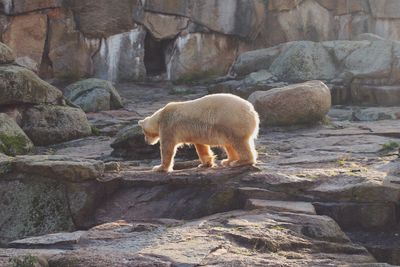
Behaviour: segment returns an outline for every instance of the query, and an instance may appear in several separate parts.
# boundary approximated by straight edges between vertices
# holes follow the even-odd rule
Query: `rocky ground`
[[[88,114],[88,119],[95,127],[97,135],[57,145],[37,148],[37,156],[19,156],[14,159],[0,158],[0,195],[4,196],[0,208],[0,240],[3,247],[0,251],[0,266],[10,266],[37,261],[44,266],[98,266],[386,266],[376,262],[400,264],[400,161],[398,157],[398,144],[400,137],[399,111],[395,108],[378,108],[334,107],[330,113],[330,119],[321,124],[310,126],[282,128],[262,128],[257,143],[260,163],[254,168],[227,169],[220,167],[209,170],[196,169],[196,161],[188,161],[190,153],[180,154],[175,173],[163,174],[150,172],[150,167],[158,163],[159,159],[155,157],[144,160],[129,160],[110,155],[113,150],[110,146],[119,130],[150,114],[170,101],[198,98],[208,92],[203,86],[180,87],[163,84],[147,85],[121,84],[117,87],[124,101],[125,109]]]

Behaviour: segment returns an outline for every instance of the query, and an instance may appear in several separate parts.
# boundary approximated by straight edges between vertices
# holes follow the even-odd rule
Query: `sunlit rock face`
[[[111,36],[106,39],[103,39],[101,44],[100,49],[94,58],[95,66],[94,73],[95,77],[113,81],[123,81],[140,80],[144,78],[146,74],[146,71],[144,65],[144,40],[146,32],[144,31],[143,27],[139,27],[131,31]]]
[[[167,63],[167,78],[170,80],[175,80],[190,81],[200,79],[205,79],[223,75],[228,71],[232,61],[235,58],[238,45],[237,41],[231,38],[214,34],[203,34],[197,33],[195,34],[189,34],[184,36],[180,36],[176,41],[174,45],[174,49]]]
[[[27,67],[39,74],[43,78],[54,78],[71,82],[84,78],[97,77],[115,82],[126,81],[140,81],[150,78],[169,80],[200,79],[226,74],[237,54],[246,51],[271,47],[288,42],[301,40],[318,42],[338,40],[356,40],[361,33],[373,33],[390,40],[400,40],[400,2],[395,0],[382,0],[382,3],[374,0],[287,0],[283,1],[273,0],[268,1],[260,0],[36,0],[0,0],[0,38],[15,51],[17,63]],[[199,71],[196,75],[185,75],[192,72],[195,68]],[[221,52],[222,56],[216,55],[217,51]]]

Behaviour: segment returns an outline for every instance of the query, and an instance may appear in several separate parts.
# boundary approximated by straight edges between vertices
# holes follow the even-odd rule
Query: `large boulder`
[[[24,15],[12,17],[8,26],[3,36],[4,43],[10,47],[16,53],[16,62],[21,65],[26,67],[36,72],[38,72],[42,61],[47,34],[47,14],[33,13]]]
[[[92,131],[85,114],[81,109],[63,106],[39,105],[26,109],[23,115],[22,124],[22,128],[31,139],[35,145],[49,145],[83,137],[90,135]]]
[[[57,104],[62,102],[62,92],[53,86],[42,80],[30,70],[22,67],[11,65],[2,65],[0,68],[0,105],[19,104]]]
[[[328,51],[319,43],[304,41],[300,41],[298,42],[294,42],[285,49],[273,62],[270,67],[270,72],[282,80],[292,82],[296,82],[317,79],[327,80],[335,78],[336,72],[336,68]]]
[[[131,30],[134,26],[132,18],[132,0],[116,0],[112,1],[108,0],[67,0],[73,11],[80,31],[86,36],[92,38],[101,38]]]
[[[144,6],[146,10],[156,13],[160,13],[178,15],[189,17],[190,15],[191,5],[191,1],[185,0],[148,0],[147,2],[146,0]]]
[[[249,100],[252,103],[259,114],[261,120],[264,125],[272,126],[276,125],[281,126],[286,126],[300,124],[309,124],[318,122],[322,120],[328,112],[331,106],[331,96],[329,88],[325,84],[320,81],[312,81],[304,83],[291,85],[281,88],[277,88],[266,91],[257,91],[250,95]]]
[[[0,43],[0,64],[6,64],[11,63],[15,61],[15,57],[12,50],[9,47],[2,43]]]
[[[4,153],[8,155],[17,155],[29,153],[33,149],[33,144],[29,138],[17,124],[14,120],[13,120],[7,115],[3,113],[0,113],[0,153]]]
[[[81,81],[80,81],[68,86],[64,91],[65,96],[74,104],[82,108],[86,112],[94,112],[122,108],[123,106],[122,100],[118,92],[111,82],[103,80],[93,78]]]

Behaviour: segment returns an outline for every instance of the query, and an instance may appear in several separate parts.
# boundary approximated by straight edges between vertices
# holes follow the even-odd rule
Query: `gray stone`
[[[352,101],[357,104],[361,105],[372,106],[400,106],[400,86],[384,86],[364,85],[357,82],[353,82],[351,86],[351,93]]]
[[[282,201],[263,200],[257,199],[249,199],[246,204],[247,209],[266,209],[284,212],[303,213],[308,214],[312,214],[316,215],[316,212],[314,207],[311,203],[305,202]]]
[[[324,80],[329,80],[334,78],[336,74],[336,68],[327,50],[319,43],[303,41],[293,43],[284,50],[273,62],[270,67],[270,72],[276,76],[281,80],[295,82],[319,79]]]
[[[86,232],[84,231],[77,231],[70,233],[58,233],[45,235],[43,236],[33,237],[17,240],[9,243],[9,246],[15,248],[40,248],[52,246],[63,246],[61,247],[71,246],[75,244],[78,244],[81,238]]]
[[[50,106],[42,105],[40,106],[36,106],[26,109],[23,115],[22,124],[22,128],[31,139],[35,145],[48,145],[62,142],[84,137],[90,135],[92,131],[85,114],[81,109],[64,106]]]
[[[11,65],[0,66],[0,95],[2,96],[0,99],[0,105],[21,104],[56,104],[62,102],[62,92],[53,86],[42,80],[35,74],[31,71],[22,67]]]
[[[372,43],[370,42],[365,40],[361,41],[362,40],[358,41],[330,41],[324,42],[322,43],[324,47],[333,52],[335,59],[339,62],[341,62],[348,56],[353,52],[358,49],[368,46]]]
[[[268,70],[271,64],[282,51],[285,45],[280,45],[282,46],[277,46],[269,48],[245,52],[240,54],[233,66],[233,72],[240,76],[244,76],[262,69]]]
[[[251,94],[248,100],[252,103],[259,114],[263,124],[268,125],[288,125],[314,123],[322,120],[328,112],[331,107],[331,97],[329,88],[323,83],[319,81],[311,81],[305,83],[290,85],[286,87],[272,89],[266,92],[258,91]]]
[[[116,136],[111,146],[114,150],[111,155],[122,157],[128,157],[133,159],[152,158],[159,158],[159,146],[151,146],[145,143],[144,135],[140,126],[139,125],[135,125],[126,127],[119,132]]]
[[[400,107],[383,108],[381,107],[370,107],[368,108],[359,108],[354,110],[352,114],[352,118],[357,121],[368,121],[387,120],[396,120],[400,119]]]
[[[9,47],[2,43],[0,43],[0,64],[6,64],[11,63],[15,61],[15,57],[12,50]]]
[[[36,175],[40,175],[62,181],[79,182],[90,180],[95,180],[103,176],[105,167],[103,162],[94,160],[76,158],[72,158],[67,156],[51,156],[40,155],[36,156],[19,156],[13,159],[11,163],[12,172]]]
[[[393,46],[392,42],[386,41],[376,41],[371,43],[371,45],[358,49],[352,53],[345,59],[344,64],[346,71],[351,72],[355,77],[378,78],[383,78],[388,76],[391,74],[392,64],[392,50]]]
[[[29,138],[18,125],[18,124],[7,115],[3,113],[0,113],[0,152],[9,155],[17,155],[26,154],[32,151],[33,147],[33,143]]]
[[[123,107],[122,100],[118,92],[111,82],[98,79],[88,79],[72,84],[65,88],[64,93],[67,98],[74,104],[82,108],[86,112],[95,112],[114,109],[118,109]]]

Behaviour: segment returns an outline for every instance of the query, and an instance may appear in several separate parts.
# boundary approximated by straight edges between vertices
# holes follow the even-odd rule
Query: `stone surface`
[[[196,33],[183,36],[179,36],[175,42],[175,48],[171,55],[167,63],[167,76],[169,80],[191,81],[201,79],[208,79],[226,74],[235,58],[235,52],[237,48],[237,41],[231,38],[222,35],[214,34],[206,34]]]
[[[249,100],[254,106],[258,113],[263,124],[268,125],[290,125],[306,123],[315,123],[323,119],[331,107],[331,99],[330,92],[326,85],[319,81],[313,81],[305,83],[296,84],[281,88],[276,88],[265,92],[261,91],[255,92],[249,96]]]
[[[35,145],[46,145],[58,143],[70,140],[84,137],[90,135],[92,131],[85,114],[81,109],[64,106],[50,106],[42,105],[40,106],[36,106],[26,109],[23,115],[22,124],[22,128],[24,131],[31,139]]]
[[[6,64],[11,63],[15,61],[15,57],[12,50],[9,47],[2,43],[0,43],[0,64]]]
[[[104,110],[117,109],[122,108],[123,106],[122,100],[118,92],[112,84],[111,82],[106,81],[98,79],[87,79],[70,85],[64,89],[64,95],[74,104],[82,108],[86,112],[96,112]]]
[[[68,2],[73,11],[79,30],[86,36],[92,38],[99,38],[106,37],[131,30],[134,26],[131,18],[132,14],[132,0],[126,0],[111,1],[105,0],[69,0]]]
[[[0,93],[2,97],[0,99],[0,105],[21,104],[54,104],[61,103],[62,99],[62,92],[53,86],[42,80],[31,71],[25,68],[13,65],[4,65],[0,67]]]
[[[33,145],[32,141],[28,137],[16,123],[16,122],[7,115],[3,113],[0,113],[0,152],[4,153],[8,155],[15,155],[26,154],[32,151]]]
[[[132,81],[138,81],[143,80],[146,75],[146,71],[144,63],[144,41],[146,33],[143,27],[140,26],[130,31],[110,36],[101,43],[100,49],[94,58],[94,76],[98,78],[115,82]]]
[[[149,171],[159,160],[141,159],[132,161],[110,157],[109,137],[97,136],[42,148],[38,152],[72,157],[75,162],[80,155],[85,158],[98,158],[108,162],[103,176],[93,180],[71,182],[65,178],[62,183],[55,177],[45,177],[32,170],[28,172],[13,171],[10,159],[0,154],[0,189],[8,193],[0,208],[1,218],[9,221],[0,228],[2,239],[8,241],[26,237],[23,233],[37,235],[63,231],[49,223],[48,231],[42,230],[42,222],[32,229],[32,220],[23,219],[30,216],[22,211],[31,210],[32,197],[24,203],[20,198],[32,195],[29,191],[40,186],[39,200],[47,196],[36,211],[51,215],[39,216],[45,223],[51,220],[73,221],[73,229],[91,229],[82,234],[79,239],[60,234],[60,240],[67,241],[53,244],[47,236],[36,239],[41,249],[34,249],[36,244],[19,242],[24,249],[0,249],[0,265],[10,258],[29,255],[44,257],[51,266],[72,265],[76,266],[177,265],[266,266],[279,264],[290,266],[339,266],[343,265],[382,266],[364,248],[354,244],[360,242],[351,235],[352,243],[338,226],[362,224],[364,230],[357,235],[372,234],[372,242],[362,242],[377,259],[397,264],[398,240],[393,222],[398,225],[398,204],[400,200],[398,149],[384,149],[399,141],[400,124],[395,120],[359,122],[338,120],[342,112],[352,115],[354,107],[333,107],[331,122],[308,127],[262,128],[257,140],[258,162],[255,168],[233,168],[197,169],[194,161],[179,163],[179,169],[170,174],[160,174]],[[126,112],[109,111],[96,114],[96,123],[117,129],[152,113],[169,102],[194,99],[207,94],[207,88],[194,86],[188,91],[177,93],[171,91],[171,86],[164,84],[131,84],[118,84],[121,95],[126,101]],[[268,201],[301,202],[325,206],[316,213],[329,214],[336,219],[337,224],[330,217],[273,210],[240,211],[249,199],[260,199]],[[64,208],[50,209],[57,200],[55,191],[45,185],[51,181],[59,185],[62,198],[61,207],[69,207],[71,212],[63,213]],[[22,186],[8,186],[11,182]],[[66,165],[70,164],[65,156]]]
[[[16,62],[21,65],[26,67],[38,73],[40,67],[44,51],[47,32],[47,16],[44,14],[36,13],[12,17],[9,24],[3,36],[3,42],[13,50],[16,56]]]

